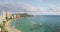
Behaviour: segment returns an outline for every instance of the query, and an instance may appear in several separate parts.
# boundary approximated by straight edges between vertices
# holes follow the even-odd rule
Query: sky
[[[0,11],[3,10],[13,11],[18,12],[26,12],[30,14],[33,13],[31,14],[42,15],[60,15],[60,0],[0,0]]]

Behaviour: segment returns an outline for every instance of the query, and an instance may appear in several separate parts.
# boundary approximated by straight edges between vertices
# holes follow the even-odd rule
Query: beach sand
[[[18,30],[17,29],[10,26],[10,22],[13,20],[9,20],[5,25],[5,27],[8,31],[9,32],[20,32],[22,31]]]

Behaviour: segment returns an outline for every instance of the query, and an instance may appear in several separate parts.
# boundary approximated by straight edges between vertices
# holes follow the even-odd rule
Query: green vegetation
[[[20,15],[22,16],[20,17],[32,17],[34,15],[30,15],[26,13],[24,13]]]
[[[3,21],[3,27],[5,27],[5,25],[6,21]]]
[[[4,24],[0,24],[1,32],[8,32],[5,28],[5,23],[7,22],[3,21]]]
[[[9,32],[4,28],[3,29],[2,27],[1,32]]]

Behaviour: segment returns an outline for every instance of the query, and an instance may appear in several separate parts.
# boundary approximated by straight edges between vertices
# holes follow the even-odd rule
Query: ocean
[[[12,20],[10,24],[11,24],[12,28],[14,25],[15,28],[22,31],[23,32],[60,32],[60,15],[42,15],[38,16],[32,17],[27,17],[20,19]]]

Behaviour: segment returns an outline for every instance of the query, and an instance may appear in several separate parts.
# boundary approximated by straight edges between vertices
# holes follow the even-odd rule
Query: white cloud
[[[12,3],[14,2],[11,3],[6,3],[8,4],[4,3],[2,3],[4,4],[0,3],[0,6],[6,7],[5,9],[7,10],[6,8],[9,8],[8,10],[10,11],[16,11],[21,12],[19,11],[28,12],[30,14],[37,14],[40,15],[38,14],[43,15],[60,15],[60,6],[52,5],[48,5],[48,8],[53,10],[50,12],[51,11],[46,11],[46,9],[42,8],[43,7],[37,8],[29,4],[23,3],[22,2],[18,3]],[[47,8],[47,10],[48,10],[48,9]],[[1,10],[0,9],[0,11],[1,11]],[[57,11],[58,11],[58,12],[57,13]]]
[[[34,15],[36,12],[36,15],[38,11],[39,12],[43,10],[39,8],[37,8],[29,4],[23,3],[22,2],[17,4],[13,3],[9,3],[5,4],[7,3],[2,4],[1,2],[0,7],[0,9],[2,9],[5,11],[15,11],[20,12],[21,11],[26,12],[30,12],[31,15],[31,11]],[[1,11],[2,10],[0,10],[0,11]]]
[[[51,4],[49,5],[48,6],[48,7],[50,11],[48,12],[52,11],[53,12],[60,12],[60,6],[59,5],[55,5]]]

